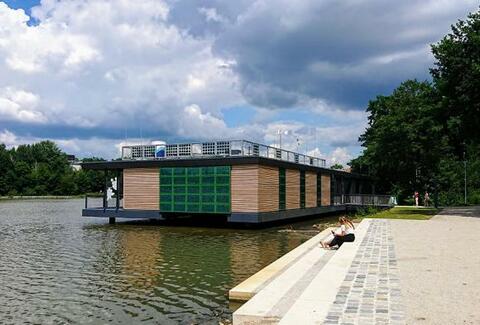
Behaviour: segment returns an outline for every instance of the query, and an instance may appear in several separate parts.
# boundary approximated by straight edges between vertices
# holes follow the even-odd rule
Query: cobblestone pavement
[[[367,232],[347,273],[334,302],[323,324],[405,324],[405,312],[402,302],[398,268],[391,228],[390,220],[372,220]]]

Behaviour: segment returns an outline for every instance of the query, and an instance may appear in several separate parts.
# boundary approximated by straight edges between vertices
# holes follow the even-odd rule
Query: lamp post
[[[466,154],[465,149],[463,153],[464,167],[464,204],[467,205],[467,167]]]

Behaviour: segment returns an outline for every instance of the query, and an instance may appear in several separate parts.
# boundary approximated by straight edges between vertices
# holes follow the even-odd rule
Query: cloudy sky
[[[10,146],[46,139],[55,140],[65,151],[82,156],[96,155],[111,158],[118,156],[118,144],[159,139],[174,142],[214,139],[247,139],[269,144],[278,143],[277,130],[283,130],[283,146],[296,150],[299,138],[301,151],[344,163],[361,152],[357,140],[366,125],[365,108],[369,100],[378,94],[387,94],[402,81],[409,78],[428,79],[428,69],[433,63],[428,44],[437,41],[450,30],[450,25],[478,8],[478,1],[454,0],[391,1],[387,0],[239,0],[235,1],[203,0],[11,0],[0,2],[0,141]]]

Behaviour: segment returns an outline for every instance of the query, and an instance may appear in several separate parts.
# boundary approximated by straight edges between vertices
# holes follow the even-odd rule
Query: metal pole
[[[467,171],[466,166],[467,168],[467,162],[464,156],[464,204],[467,205]],[[465,157],[465,154],[464,155]]]
[[[107,170],[104,170],[104,187],[103,200],[103,204],[104,212],[106,211],[107,205],[107,187],[108,189],[107,182]]]
[[[119,186],[120,172],[118,169],[116,172],[116,194],[116,210],[118,213],[120,201],[119,192]]]

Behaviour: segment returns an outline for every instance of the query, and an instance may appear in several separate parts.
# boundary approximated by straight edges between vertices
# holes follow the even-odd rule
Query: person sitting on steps
[[[320,242],[321,246],[325,248],[331,248],[335,246],[341,247],[344,242],[353,242],[355,239],[354,230],[355,228],[352,222],[346,217],[343,216],[339,218],[340,230],[336,232],[332,230],[333,239],[330,241]]]

